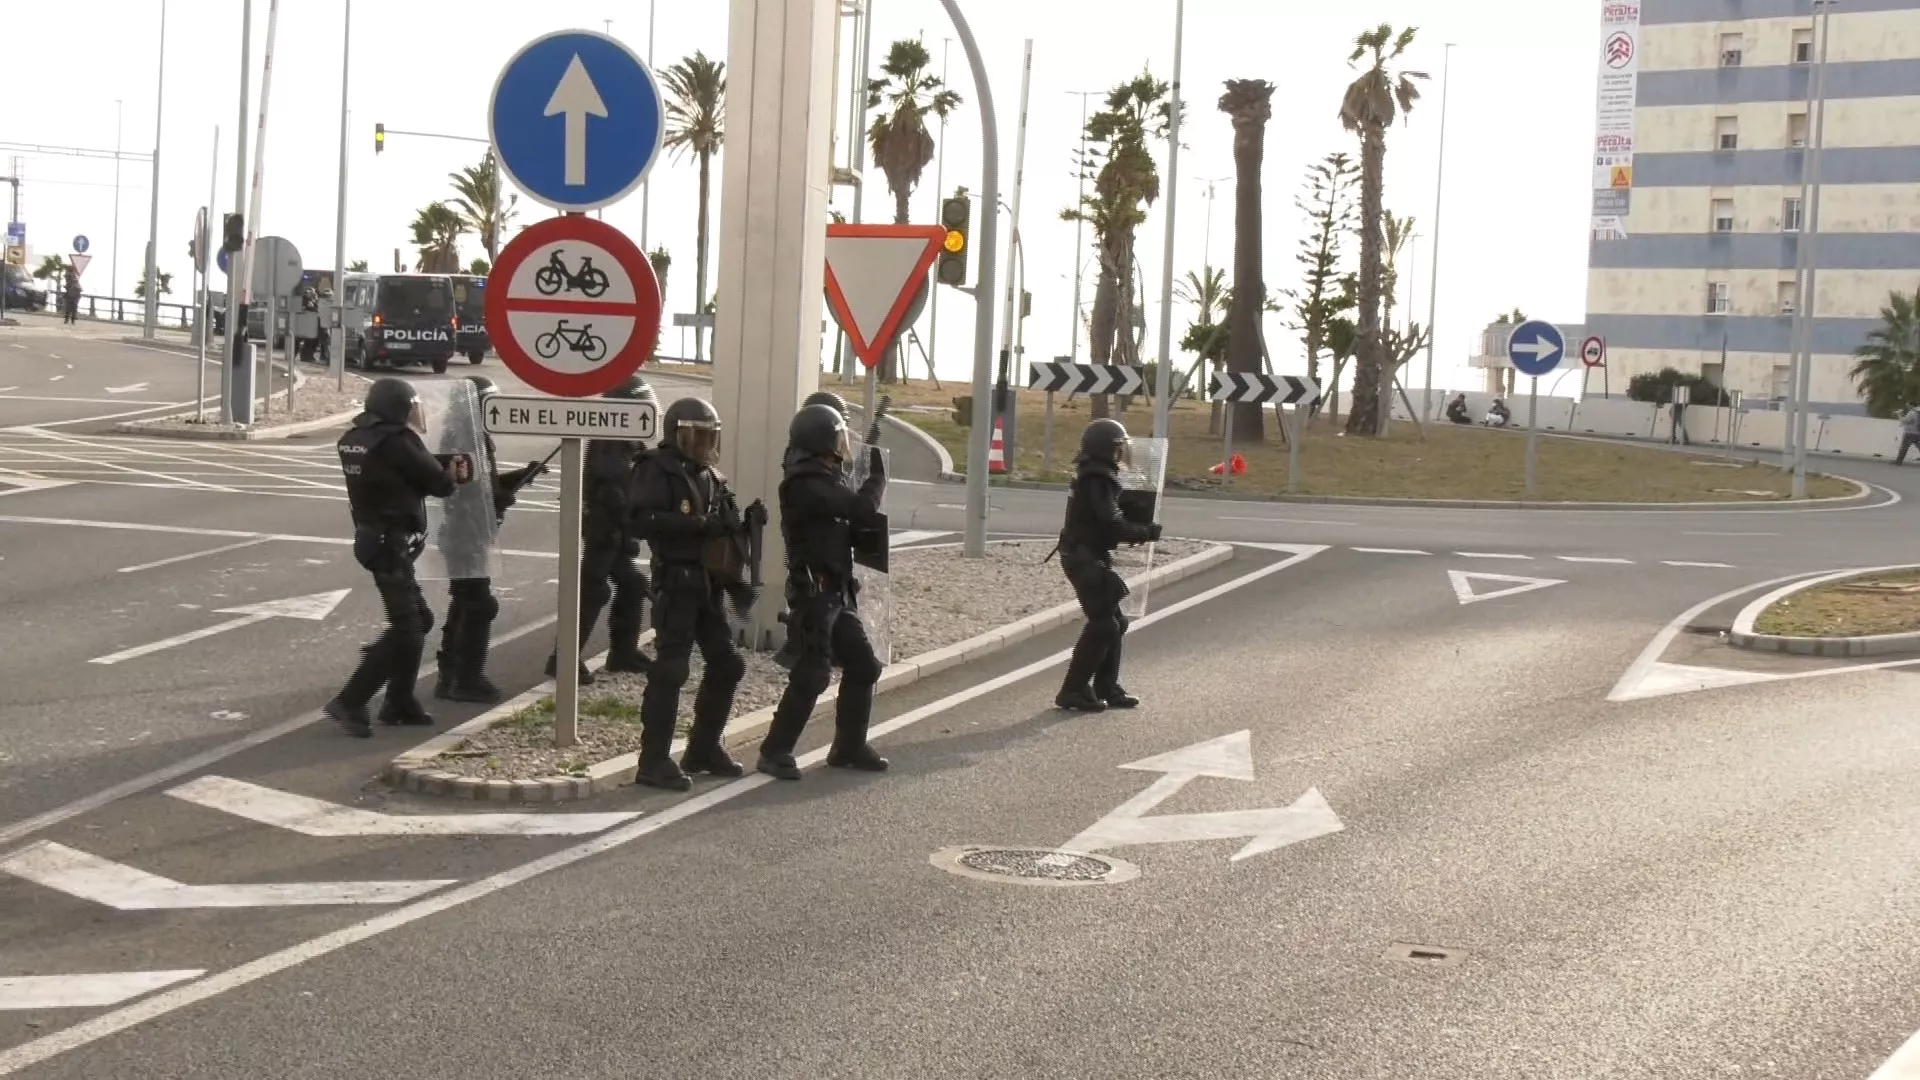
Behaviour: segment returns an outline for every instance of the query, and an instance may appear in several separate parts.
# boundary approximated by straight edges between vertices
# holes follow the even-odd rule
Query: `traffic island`
[[[1167,491],[1252,499],[1483,504],[1714,504],[1787,503],[1791,495],[1791,475],[1775,465],[1542,432],[1538,441],[1535,490],[1525,491],[1525,431],[1436,423],[1393,422],[1385,439],[1344,435],[1344,419],[1325,414],[1307,426],[1299,454],[1300,483],[1288,493],[1289,455],[1271,409],[1264,412],[1264,439],[1254,440],[1244,424],[1235,424],[1231,477],[1220,476],[1225,445],[1209,404],[1183,399],[1171,410]],[[1013,482],[1052,485],[1069,480],[1081,430],[1093,417],[1088,398],[1055,394],[1049,454],[1045,394],[1019,391],[1011,462]],[[930,436],[953,459],[956,477],[967,472],[972,398],[922,383],[886,387],[894,398],[893,415]],[[1809,473],[1806,488],[1809,500],[1860,500],[1868,489],[1850,480]],[[1138,437],[1152,434],[1153,403],[1142,395],[1126,404],[1112,396],[1110,414]]]
[[[385,777],[394,785],[416,793],[510,802],[573,801],[632,782],[639,745],[639,707],[646,677],[600,671],[593,686],[582,687],[575,747],[553,747],[553,686],[549,682],[402,755],[388,766]],[[886,668],[876,689],[883,694],[1078,621],[1082,616],[1056,560],[1046,561],[1051,541],[991,542],[984,559],[965,559],[957,545],[895,553],[892,560],[890,632],[896,661]],[[786,684],[787,674],[768,654],[747,653],[747,673],[738,690],[725,742],[749,764]],[[1135,587],[1159,588],[1226,562],[1234,552],[1226,545],[1170,539],[1155,546],[1153,567],[1145,565],[1145,548],[1121,548],[1115,566]],[[685,736],[702,667],[697,654],[679,706],[678,735]],[[838,684],[837,671],[833,685],[822,695],[813,716],[830,718]]]
[[[249,427],[221,423],[219,403],[210,403],[203,418],[191,412],[119,423],[112,429],[118,433],[180,439],[241,441],[283,438],[344,424],[358,414],[370,380],[348,372],[344,390],[335,388],[331,377],[307,376],[294,388],[290,409],[286,389],[255,399],[255,424]]]
[[[1728,634],[1729,644],[1750,650],[1820,657],[1866,657],[1920,652],[1920,565],[1842,571],[1797,582],[1762,596],[1742,610]]]

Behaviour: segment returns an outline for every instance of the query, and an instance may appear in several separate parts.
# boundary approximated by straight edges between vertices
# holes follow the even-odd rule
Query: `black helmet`
[[[808,396],[802,403],[803,408],[816,405],[824,405],[830,407],[844,419],[849,416],[849,407],[846,401],[839,395],[830,391],[820,390]],[[798,413],[794,419],[798,422]]]
[[[798,410],[790,422],[788,442],[790,457],[793,452],[815,457],[833,459],[843,465],[849,463],[852,453],[848,430],[843,415],[827,403],[810,403]]]
[[[660,427],[662,445],[674,447],[685,457],[708,466],[718,464],[722,424],[718,413],[712,405],[704,399],[689,396],[675,400],[665,411]]]
[[[657,401],[653,388],[642,378],[638,375],[629,377],[603,394],[603,398],[645,401]]]
[[[408,424],[417,406],[417,396],[411,385],[404,380],[392,377],[384,377],[374,382],[367,393],[364,404],[364,411],[385,422],[393,424]]]
[[[1128,459],[1129,436],[1124,427],[1119,421],[1109,418],[1102,418],[1091,421],[1082,432],[1078,460],[1096,460],[1117,466],[1124,464]]]
[[[465,377],[468,382],[473,385],[478,395],[483,399],[494,394],[498,393],[498,388],[494,381],[484,375],[469,375]]]

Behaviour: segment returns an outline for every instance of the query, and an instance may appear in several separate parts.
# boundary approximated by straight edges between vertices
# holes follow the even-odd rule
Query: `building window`
[[[1734,231],[1734,205],[1732,199],[1714,199],[1711,203],[1712,228],[1715,233],[1729,233]]]
[[[1776,400],[1783,401],[1790,396],[1792,369],[1790,365],[1776,365],[1772,367],[1771,384],[1771,397]]]
[[[1792,63],[1797,64],[1807,64],[1812,62],[1813,40],[1813,33],[1812,28],[1801,30],[1795,30],[1792,34]]]
[[[1797,149],[1803,148],[1807,145],[1808,129],[1808,118],[1805,112],[1788,113],[1787,122],[1787,134],[1789,147]]]
[[[1722,281],[1716,281],[1708,283],[1707,308],[1707,314],[1726,315],[1730,310],[1730,296],[1729,283]]]
[[[1791,315],[1795,314],[1797,291],[1796,282],[1792,280],[1782,280],[1777,285],[1777,312],[1782,315]]]
[[[1725,364],[1721,362],[1702,363],[1701,375],[1704,380],[1716,388],[1725,388]]]
[[[1737,117],[1731,116],[1716,117],[1715,124],[1716,147],[1722,151],[1732,151],[1738,148],[1738,122]]]
[[[1743,46],[1743,35],[1738,33],[1722,34],[1720,38],[1720,67],[1737,67],[1741,65]]]
[[[1796,196],[1783,199],[1781,221],[1782,232],[1797,232],[1803,228],[1803,209],[1801,197]]]

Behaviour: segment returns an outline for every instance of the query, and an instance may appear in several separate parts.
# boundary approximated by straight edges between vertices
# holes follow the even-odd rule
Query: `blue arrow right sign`
[[[1508,346],[1508,357],[1515,369],[1528,376],[1539,377],[1556,369],[1565,357],[1565,340],[1559,330],[1550,323],[1536,320],[1523,323],[1512,331]]]
[[[621,42],[607,35],[572,29],[543,36],[526,45],[508,61],[496,82],[489,107],[489,136],[497,158],[509,178],[538,202],[563,211],[589,211],[621,200],[639,185],[660,153],[664,135],[664,104],[658,84],[647,65]]]

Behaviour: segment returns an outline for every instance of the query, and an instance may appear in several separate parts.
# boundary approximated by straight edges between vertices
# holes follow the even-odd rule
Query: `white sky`
[[[1215,106],[1224,78],[1266,78],[1278,86],[1263,170],[1267,282],[1274,290],[1296,283],[1295,245],[1304,227],[1293,205],[1306,165],[1337,149],[1358,158],[1357,143],[1336,120],[1352,37],[1378,20],[1421,28],[1408,65],[1433,76],[1410,122],[1389,134],[1386,206],[1418,218],[1419,247],[1408,263],[1420,318],[1427,312],[1443,42],[1454,41],[1440,276],[1437,385],[1466,385],[1465,356],[1484,323],[1517,305],[1536,317],[1578,322],[1584,297],[1598,17],[1592,0],[1372,0],[1360,6],[1194,0],[1187,4],[1184,80],[1189,103],[1179,173],[1176,273],[1231,261],[1231,179],[1220,182],[1209,236],[1205,179],[1232,177],[1231,123]],[[354,24],[347,257],[388,269],[416,208],[450,194],[444,175],[481,157],[480,145],[390,135],[384,155],[372,154],[372,126],[484,137],[486,100],[502,62],[527,39],[570,26],[611,31],[645,54],[647,0],[548,0],[532,5],[362,0]],[[1079,143],[1081,91],[1103,91],[1149,67],[1162,79],[1172,75],[1172,0],[963,0],[988,63],[1003,142],[1003,193],[1011,187],[1023,37],[1035,42],[1022,218],[1034,311],[1026,327],[1027,356],[1039,360],[1068,352],[1075,228],[1057,216],[1076,197],[1070,152]],[[116,98],[124,101],[124,148],[143,152],[152,145],[161,0],[74,0],[6,5],[0,70],[13,90],[0,141],[112,149],[116,134]],[[342,35],[340,0],[280,4],[265,162],[263,232],[289,237],[312,268],[333,266]],[[172,0],[168,13],[159,231],[160,268],[175,275],[175,300],[186,297],[192,217],[209,193],[213,128],[220,126],[217,213],[233,209],[241,0]],[[34,254],[64,254],[75,233],[92,239],[88,292],[105,292],[114,257],[114,163],[40,154],[21,155],[23,213]],[[693,300],[695,168],[669,158],[655,167],[649,240],[673,253],[668,310],[689,311]],[[697,48],[724,59],[728,5],[718,0],[659,4],[655,58],[661,69]],[[958,43],[951,47],[949,84],[967,99],[946,129],[945,186],[980,190],[977,96]],[[143,161],[122,166],[117,293],[128,296],[141,268],[149,218],[150,167]],[[897,38],[922,35],[938,62],[952,29],[938,0],[875,0],[874,60]],[[972,303],[946,289],[936,349],[942,377],[964,375],[971,355]],[[1164,199],[1140,231],[1138,254],[1147,276],[1150,355],[1158,330]],[[251,127],[257,123],[268,1],[255,5]],[[1305,361],[1276,318],[1267,329],[1278,371],[1302,371]],[[604,215],[639,240],[643,214],[638,193]],[[939,196],[930,166],[914,201],[924,220],[933,221]],[[868,198],[867,220],[890,217],[890,198]],[[524,199],[520,225],[548,213]],[[667,327],[662,351],[679,352],[679,331]],[[1192,315],[1176,307],[1175,346]],[[851,193],[841,189],[835,207],[849,211]]]

